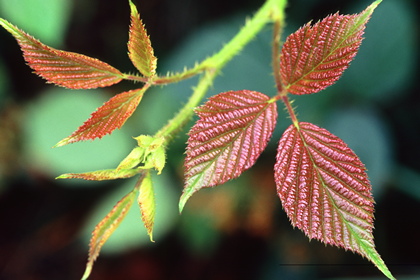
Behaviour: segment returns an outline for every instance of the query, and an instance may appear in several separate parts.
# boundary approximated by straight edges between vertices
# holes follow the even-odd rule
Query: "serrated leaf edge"
[[[129,32],[128,51],[129,57],[135,67],[139,70],[141,74],[147,77],[153,76],[156,74],[157,60],[154,54],[154,51],[151,44],[150,37],[147,32],[136,7],[133,2],[129,0],[130,9],[131,21]]]

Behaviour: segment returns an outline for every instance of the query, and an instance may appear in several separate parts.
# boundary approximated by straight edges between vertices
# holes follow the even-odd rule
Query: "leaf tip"
[[[191,196],[193,194],[190,192],[183,192],[183,194],[181,196],[179,203],[179,213],[183,213],[182,212],[186,203]]]
[[[87,280],[90,275],[92,268],[92,264],[89,262],[86,267],[85,271],[81,279],[82,280]]]
[[[53,146],[51,147],[54,148],[61,147],[66,145],[69,144],[69,137],[65,138],[60,141]]]
[[[129,4],[131,11],[131,13],[136,14],[138,13],[137,8],[134,3],[130,0],[129,0]]]
[[[63,174],[56,177],[55,179],[66,179],[70,178],[70,174],[66,174],[68,173],[64,174]]]
[[[373,13],[373,12],[376,8],[382,1],[383,0],[377,0],[375,1],[370,5],[367,7],[365,11],[369,14],[369,15]]]

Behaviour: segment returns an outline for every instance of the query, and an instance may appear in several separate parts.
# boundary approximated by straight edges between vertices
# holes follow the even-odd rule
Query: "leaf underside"
[[[373,222],[374,203],[371,193],[371,187],[363,164],[353,151],[340,139],[326,130],[309,123],[302,122],[296,125],[291,125],[284,133],[279,143],[275,167],[275,180],[279,197],[286,212],[292,224],[302,230],[308,237],[317,239],[327,244],[338,246],[358,253],[370,260],[381,270],[392,277],[379,255],[375,249],[372,232]]]
[[[142,22],[136,7],[130,0],[131,16],[131,23],[129,33],[129,39],[128,43],[129,57],[133,64],[144,76],[149,77],[154,75],[156,70],[157,59],[154,54],[150,39]]]
[[[276,122],[277,111],[275,102],[269,102],[269,97],[259,92],[245,90],[220,93],[212,97],[196,111],[199,119],[189,132],[189,136],[185,162],[185,184],[183,194],[180,201],[180,211],[190,196],[201,188],[215,186],[237,177],[245,170],[251,167],[265,148],[272,135]]]
[[[102,247],[115,230],[126,216],[128,212],[134,201],[137,191],[133,190],[121,199],[106,216],[106,217],[99,222],[92,233],[92,236],[89,247],[89,255],[87,264],[85,272],[82,279],[87,279],[91,271],[94,262],[98,256]]]
[[[284,86],[290,93],[299,95],[314,93],[324,89],[339,79],[344,71],[355,56],[362,41],[365,27],[373,11],[380,2],[376,1],[360,14],[348,15],[341,15],[337,13],[329,16],[311,26],[310,22],[289,36],[283,46],[280,57],[280,65],[281,79]]]
[[[22,49],[24,58],[28,64],[37,74],[45,79],[50,83],[72,89],[90,89],[100,87],[106,87],[117,83],[122,80],[122,74],[119,70],[100,60],[76,53],[59,50],[49,47],[3,19],[0,19],[0,25],[13,35]]]
[[[91,140],[102,137],[121,127],[125,122],[133,113],[136,109],[142,98],[146,89],[145,87],[141,89],[132,90],[115,95],[95,111],[87,121],[72,134],[55,145],[56,148],[70,143],[87,140]]]

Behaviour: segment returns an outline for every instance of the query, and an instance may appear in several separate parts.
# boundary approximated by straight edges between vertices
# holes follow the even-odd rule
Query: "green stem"
[[[165,78],[157,78],[153,83],[165,83],[176,82],[195,75],[205,70],[204,76],[200,80],[189,100],[181,110],[160,130],[156,133],[155,137],[164,137],[166,142],[170,141],[175,133],[179,131],[192,117],[194,108],[198,106],[215,78],[222,68],[250,42],[261,30],[268,22],[273,21],[280,24],[284,21],[284,11],[288,0],[267,0],[265,3],[251,19],[247,21],[245,25],[230,42],[229,42],[217,53],[201,62],[191,69],[185,71]],[[276,29],[280,33],[280,27]]]
[[[221,68],[230,60],[242,50],[244,46],[250,42],[261,30],[266,24],[274,19],[274,18],[284,20],[284,11],[288,0],[267,0],[263,6],[258,10],[254,17],[247,21],[245,25],[233,39],[229,42],[217,53],[202,62],[199,66],[203,64],[207,66],[204,68]]]
[[[207,91],[212,84],[213,81],[216,76],[216,72],[212,71],[206,71],[200,79],[197,86],[188,101],[180,111],[161,129],[156,133],[154,137],[159,138],[165,138],[166,145],[173,137],[177,132],[183,128],[192,117],[194,112],[194,108],[198,106],[201,101],[204,97]]]

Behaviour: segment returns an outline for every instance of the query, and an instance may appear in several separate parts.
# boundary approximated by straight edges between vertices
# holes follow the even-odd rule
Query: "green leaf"
[[[157,170],[159,175],[164,167],[166,162],[165,145],[165,139],[160,137],[156,138],[148,135],[141,135],[135,138],[137,141],[139,146],[142,150],[141,155],[142,153],[142,160],[140,161],[144,163],[144,168],[153,168]]]
[[[156,71],[157,58],[154,56],[154,52],[151,43],[150,39],[142,22],[136,7],[131,0],[129,1],[131,12],[131,23],[129,33],[129,39],[128,43],[129,57],[133,64],[144,76],[149,77],[155,75]]]
[[[117,168],[117,170],[124,169],[130,169],[135,167],[140,163],[141,163],[144,158],[145,149],[142,147],[135,147],[130,153],[130,154],[125,157],[120,163]]]
[[[44,44],[21,30],[4,19],[0,18],[0,25],[13,35],[18,42],[23,52],[24,58],[30,67],[39,75],[51,83],[72,89],[88,89],[100,87],[106,87],[117,83],[121,81],[123,75],[120,71],[106,63],[94,58],[89,57],[81,54],[59,50],[55,49]]]
[[[151,241],[154,242],[153,237],[153,231],[155,216],[155,212],[156,205],[155,198],[155,194],[152,181],[150,172],[148,170],[144,177],[140,178],[139,183],[138,181],[139,187],[138,204],[140,208],[141,218],[144,224]]]
[[[134,201],[137,193],[137,189],[134,189],[120,200],[108,214],[105,218],[101,220],[92,233],[92,237],[90,243],[90,247],[88,260],[85,272],[82,278],[84,280],[88,278],[92,269],[94,262],[98,256],[102,247],[105,243],[122,221],[125,217]]]
[[[338,246],[358,253],[371,261],[390,279],[394,278],[377,252],[375,248],[372,231],[373,227],[373,219],[374,203],[371,193],[371,187],[363,164],[354,152],[339,138],[326,130],[309,123],[302,122],[295,125],[291,125],[284,133],[279,143],[275,167],[275,180],[277,187],[277,191],[283,206],[292,224],[302,230],[308,237],[317,239],[327,244]]]
[[[92,140],[97,138],[101,138],[118,128],[121,128],[128,118],[133,114],[141,100],[145,91],[149,88],[146,86],[141,89],[132,90],[118,94],[113,97],[95,111],[87,121],[68,137],[57,143],[54,147],[59,147],[71,143],[87,140]]]

